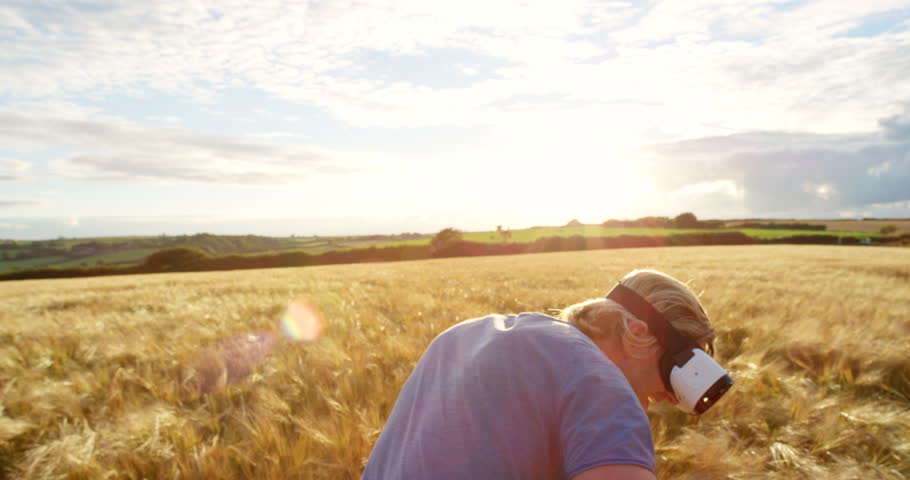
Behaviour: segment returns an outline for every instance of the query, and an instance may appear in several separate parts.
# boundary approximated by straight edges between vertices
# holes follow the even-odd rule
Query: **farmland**
[[[46,479],[59,478],[353,479],[358,477],[403,382],[431,339],[454,322],[486,314],[552,310],[603,294],[618,279],[634,268],[655,267],[688,282],[701,296],[718,335],[718,356],[738,383],[707,415],[693,419],[667,406],[652,406],[650,414],[658,456],[659,478],[898,479],[910,476],[910,360],[906,355],[910,315],[910,248],[765,245],[761,246],[627,249],[227,272],[144,275],[83,279],[19,281],[0,286],[0,478]],[[225,341],[262,338],[263,331],[277,335],[276,323],[289,299],[303,298],[320,310],[326,329],[322,338],[310,343],[280,342],[249,372],[217,356]]]
[[[298,252],[314,255],[330,252],[370,247],[429,246],[434,234],[403,233],[394,235],[280,237],[215,235],[207,234],[149,237],[110,237],[90,239],[65,239],[34,241],[0,241],[0,274],[46,268],[58,269],[115,266],[127,267],[141,264],[148,255],[164,249],[182,246],[196,248],[212,256],[237,255],[251,256]],[[667,237],[676,235],[697,234],[717,235],[726,232],[737,232],[759,241],[772,241],[776,239],[787,239],[785,243],[796,243],[792,239],[805,236],[838,238],[843,239],[875,242],[882,238],[881,227],[887,223],[900,232],[910,223],[900,220],[882,221],[804,221],[799,224],[825,226],[827,230],[796,230],[773,228],[631,228],[599,225],[583,225],[527,228],[501,231],[479,231],[463,232],[463,239],[470,242],[493,244],[514,243],[531,243],[546,237]],[[728,221],[729,226],[743,222]],[[775,221],[769,221],[762,225],[773,225]]]
[[[219,256],[233,254],[243,255],[266,254],[294,251],[315,254],[372,245],[377,243],[422,237],[414,232],[395,235],[376,235],[332,237],[276,237],[199,234],[193,235],[146,237],[107,237],[88,239],[72,239],[60,238],[52,240],[28,241],[0,241],[0,274],[22,270],[51,267],[60,268],[107,266],[132,266],[140,264],[151,254],[163,249],[184,246],[196,248],[210,255]]]
[[[862,220],[798,220],[800,222],[812,225],[825,225],[828,231],[841,231],[860,232],[870,234],[875,234],[880,232],[882,228],[891,225],[895,227],[895,233],[902,234],[910,234],[910,219],[866,219]],[[768,223],[791,222],[796,220],[782,221],[769,220]]]
[[[509,241],[527,243],[546,237],[570,237],[574,236],[595,237],[608,237],[625,235],[636,236],[663,236],[698,233],[740,232],[750,237],[760,240],[767,240],[785,237],[815,235],[856,238],[871,238],[875,239],[882,236],[877,233],[866,233],[858,231],[833,231],[787,230],[748,228],[712,229],[647,228],[610,228],[597,225],[583,225],[581,226],[546,227],[535,227],[510,231]],[[464,232],[463,240],[484,243],[497,243],[502,242],[502,235],[496,231],[483,231],[479,232]],[[380,244],[376,247],[408,245],[429,245],[432,239],[428,237]]]

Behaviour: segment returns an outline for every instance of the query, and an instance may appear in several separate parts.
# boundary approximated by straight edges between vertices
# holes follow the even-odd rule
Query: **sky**
[[[754,1],[732,0],[645,1],[390,0],[360,1],[76,1],[0,0],[0,238],[25,239],[127,235],[189,234],[340,235],[437,231],[448,226],[471,231],[549,225],[693,212],[700,218],[910,218],[910,1]]]

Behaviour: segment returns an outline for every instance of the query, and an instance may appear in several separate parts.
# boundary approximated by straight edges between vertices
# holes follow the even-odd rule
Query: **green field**
[[[648,228],[609,228],[597,225],[587,225],[571,227],[538,227],[511,231],[511,241],[519,243],[529,243],[544,237],[569,237],[573,236],[604,237],[625,235],[634,236],[663,236],[697,233],[739,232],[757,239],[766,240],[792,236],[821,235],[827,236],[876,239],[882,236],[876,233],[825,231],[758,229],[670,229]],[[483,231],[481,232],[463,232],[463,239],[467,241],[486,243],[499,243],[503,241],[502,236],[496,231]],[[385,243],[375,246],[380,247],[414,245],[430,245],[431,239],[427,238]]]
[[[0,273],[11,272],[15,270],[22,270],[50,266],[58,262],[66,261],[68,257],[56,256],[52,257],[43,257],[30,259],[18,260],[0,261]]]
[[[670,229],[648,228],[609,228],[598,225],[582,225],[581,226],[541,227],[512,230],[509,242],[520,243],[531,243],[543,237],[570,237],[574,236],[605,237],[625,235],[632,236],[667,236],[683,234],[730,232],[740,232],[755,239],[764,240],[794,236],[817,235],[843,237],[879,239],[881,234],[864,232],[755,229]],[[283,244],[276,249],[238,253],[242,255],[253,256],[293,251],[300,251],[310,254],[369,247],[420,246],[430,245],[432,238],[429,234],[423,238],[394,241],[389,241],[393,236],[305,237],[281,238]],[[141,263],[147,256],[165,247],[155,248],[139,248],[78,258],[58,256],[43,257],[24,260],[0,261],[0,273],[44,267],[69,268],[76,267],[90,267],[102,264],[136,265]],[[502,243],[504,238],[496,231],[463,232],[463,240],[482,243]],[[90,239],[64,239],[59,243],[70,248]],[[106,241],[129,240],[131,237],[113,237],[95,240]],[[214,253],[215,257],[225,253]],[[10,253],[16,254],[18,249]],[[29,242],[19,242],[24,245]]]
[[[95,266],[99,260],[105,264],[136,264],[140,263],[149,255],[159,250],[151,247],[146,249],[136,249],[98,255],[77,259],[73,259],[60,263],[54,264],[51,266],[63,268],[85,266]]]
[[[297,251],[314,254],[365,247],[402,238],[409,238],[416,234],[351,236],[264,237],[260,236],[226,236],[205,234],[171,237],[106,237],[71,239],[64,238],[37,241],[3,241],[5,248],[0,248],[5,258],[14,258],[21,254],[33,257],[19,260],[0,260],[0,273],[44,267],[64,268],[83,267],[93,267],[100,264],[109,265],[138,265],[149,255],[157,251],[178,246],[185,246],[202,250],[213,256],[239,255],[252,256],[275,254],[292,251]],[[82,256],[77,252],[87,251],[108,252]],[[45,253],[32,254],[32,249],[52,251]],[[16,244],[10,249],[10,242]]]
[[[67,268],[85,266],[96,266],[100,260],[104,264],[139,264],[149,255],[159,249],[149,248],[151,249],[136,249],[77,258],[71,258],[60,256],[53,256],[22,260],[0,261],[0,273],[12,272],[17,269],[21,270],[44,267]]]

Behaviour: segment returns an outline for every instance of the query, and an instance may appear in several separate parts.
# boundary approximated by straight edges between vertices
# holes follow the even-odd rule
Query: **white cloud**
[[[0,223],[0,229],[5,230],[11,230],[18,231],[25,230],[30,228],[30,226],[26,224],[14,223]]]
[[[82,119],[91,117],[101,120],[110,120],[119,118],[104,113],[100,108],[92,106],[88,106],[68,101],[64,101],[50,98],[39,100],[12,101],[7,104],[4,110],[27,112],[29,115],[67,119]]]
[[[595,62],[543,54],[524,55],[525,49],[539,53],[544,47],[534,45],[536,37],[503,49],[478,48],[476,52],[497,57],[507,64],[495,76],[477,78],[473,84],[460,88],[434,88],[408,82],[387,84],[362,76],[317,75],[310,80],[285,68],[260,75],[253,83],[279,97],[321,106],[344,121],[358,126],[496,125],[519,119],[519,115],[503,111],[498,105],[521,96],[556,96],[566,108],[574,101],[597,107],[601,118],[620,119],[614,112],[615,103],[632,99],[657,106],[655,116],[626,120],[641,130],[658,126],[676,130],[674,138],[694,136],[690,126],[718,121],[733,131],[795,129],[836,133],[873,130],[877,119],[895,110],[895,99],[910,98],[910,85],[900,79],[910,76],[910,68],[902,59],[910,43],[908,33],[897,33],[877,38],[824,38],[814,43],[792,43],[788,37],[771,38],[764,42],[733,41],[722,38],[644,47],[608,41],[598,48],[595,36],[586,40],[593,49],[586,56],[602,56]],[[577,45],[560,45],[547,38],[556,51],[578,51]],[[694,14],[685,18],[700,19],[705,29],[711,24]],[[667,18],[669,24],[679,18]]]
[[[0,181],[10,181],[25,180],[30,178],[30,170],[31,166],[29,163],[10,158],[0,158]]]
[[[471,77],[476,76],[480,73],[478,69],[474,67],[465,65],[458,65],[457,68],[463,74]]]
[[[742,187],[732,180],[725,179],[716,180],[703,182],[687,185],[675,191],[670,193],[671,198],[675,198],[680,200],[684,200],[690,197],[697,197],[717,194],[735,199],[742,199],[745,193]]]
[[[711,180],[706,175],[706,180],[686,185],[674,191],[663,194],[656,192],[644,199],[652,210],[646,214],[672,215],[685,211],[695,212],[699,217],[722,218],[741,218],[746,216],[745,200],[746,196],[745,188],[738,181],[730,179],[721,179]],[[669,204],[676,210],[668,209]]]
[[[850,30],[858,26],[870,15],[907,9],[905,0],[874,0],[859,2],[841,2],[821,0],[809,1],[771,0],[753,0],[746,2],[734,0],[692,0],[681,2],[663,0],[655,2],[639,22],[610,35],[625,44],[647,45],[676,39],[688,35],[742,37],[760,41],[771,41],[784,40],[801,44],[815,43],[819,41]]]
[[[244,137],[256,140],[283,139],[296,139],[307,138],[308,135],[298,132],[276,131],[272,131],[270,132],[258,132],[245,134]]]
[[[29,163],[9,158],[0,158],[0,168],[9,171],[19,172],[23,172],[27,171],[30,167]]]
[[[42,203],[36,200],[15,198],[4,198],[0,197],[0,208],[7,208],[29,206],[40,205],[38,204]]]
[[[910,201],[902,201],[900,202],[877,203],[866,205],[858,209],[847,209],[838,211],[837,215],[842,218],[907,218],[910,213]]]
[[[147,3],[111,2],[43,4],[25,1],[0,7],[0,99],[0,144],[10,148],[54,149],[53,173],[73,178],[128,182],[280,185],[333,194],[336,208],[362,209],[363,198],[382,196],[385,210],[421,203],[457,211],[461,200],[426,180],[439,178],[491,192],[510,181],[541,190],[553,185],[575,185],[591,218],[597,214],[606,177],[611,203],[639,204],[644,190],[655,195],[654,209],[675,201],[699,205],[727,202],[735,213],[747,207],[773,213],[798,200],[839,207],[899,200],[910,155],[902,146],[910,131],[902,105],[910,99],[909,31],[899,28],[864,37],[846,35],[875,15],[905,7],[907,2],[872,0],[857,2],[760,0],[749,2],[715,0],[633,2],[486,0],[447,1],[411,0],[314,2],[199,0],[189,3],[164,1]],[[216,103],[237,89],[322,109],[346,126],[389,129],[400,127],[474,127],[490,137],[489,145],[466,145],[450,155],[397,155],[409,148],[388,140],[389,153],[355,153],[305,143],[328,140],[360,151],[355,128],[344,132],[322,124],[312,132],[283,132],[282,120],[305,128],[313,118],[295,116],[310,109],[247,108],[240,114]],[[179,116],[138,114],[133,122],[73,102],[74,98],[105,101],[114,95],[153,98],[172,94],[201,103],[194,110],[249,124],[248,134],[232,137],[177,128]],[[555,218],[567,210],[540,199],[531,207]],[[0,176],[23,178],[21,163],[0,162]],[[782,186],[768,165],[795,175]],[[615,170],[639,162],[642,172]],[[391,75],[378,76],[378,67],[388,67]],[[138,125],[142,118],[162,126]],[[644,143],[652,146],[621,153]]]
[[[820,135],[774,132],[758,132],[700,139],[656,145],[647,150],[646,172],[650,172],[658,181],[658,190],[675,192],[670,196],[676,201],[693,201],[713,193],[716,206],[733,201],[740,203],[745,211],[754,216],[794,216],[829,215],[833,212],[863,211],[872,205],[910,201],[910,139],[894,133],[903,131],[910,119],[899,116],[880,122],[881,131],[859,135]],[[711,203],[705,203],[705,211],[712,211]]]
[[[890,161],[885,161],[878,165],[870,167],[866,170],[869,175],[878,177],[886,173],[890,170],[892,165]]]
[[[146,119],[154,122],[161,123],[174,124],[183,122],[181,118],[176,116],[170,116],[164,115],[166,116],[145,116]]]
[[[833,133],[873,130],[876,119],[895,112],[895,99],[910,99],[910,65],[902,61],[910,44],[910,33],[895,31],[872,38],[847,38],[839,36],[872,15],[906,6],[898,1],[834,2],[724,1],[656,2],[648,8],[635,3],[578,0],[528,3],[519,0],[458,2],[417,0],[300,4],[277,1],[196,3],[189,9],[183,3],[115,4],[89,9],[72,4],[60,9],[7,7],[0,23],[10,30],[0,72],[0,92],[29,97],[141,92],[150,89],[213,101],[225,86],[247,85],[285,100],[321,107],[346,123],[359,126],[496,125],[522,120],[526,113],[504,111],[501,106],[523,96],[555,97],[565,110],[582,103],[608,121],[624,121],[614,110],[616,103],[634,100],[652,105],[654,114],[625,120],[641,133],[659,126],[669,138],[695,137],[706,124],[721,124],[730,131],[796,129]],[[446,50],[457,50],[501,63],[492,75],[477,75],[461,88],[437,88],[412,79],[381,80],[356,60],[369,52],[427,57],[429,65],[446,61]],[[574,123],[582,122],[588,111],[580,111]],[[462,61],[464,73],[471,73],[471,63]],[[41,31],[57,31],[52,38]]]
[[[0,109],[0,141],[25,148],[64,147],[74,152],[53,162],[54,173],[74,178],[136,182],[185,182],[243,184],[280,184],[341,173],[350,173],[364,169],[371,158],[366,154],[350,154],[311,146],[289,145],[272,145],[259,142],[172,128],[144,126],[124,121],[47,117]]]
[[[809,194],[812,195],[821,200],[831,200],[837,193],[836,187],[830,183],[824,183],[804,182],[802,186],[804,191]]]

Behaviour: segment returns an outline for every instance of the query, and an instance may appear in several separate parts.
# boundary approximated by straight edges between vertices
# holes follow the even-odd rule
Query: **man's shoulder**
[[[528,338],[536,341],[574,343],[593,346],[593,342],[583,333],[570,323],[542,313],[534,312],[524,312],[517,314],[491,314],[466,320],[451,326],[440,334],[437,338],[447,336],[493,336],[506,339]]]
[[[535,368],[542,369],[549,367],[559,370],[570,369],[574,366],[587,365],[612,364],[593,341],[572,324],[541,313],[527,312],[526,313],[506,315],[494,314],[467,320],[452,326],[437,337],[432,343],[443,351],[455,351],[472,356],[489,357],[513,355],[516,361],[531,361]],[[563,374],[571,377],[584,372],[575,370]]]

